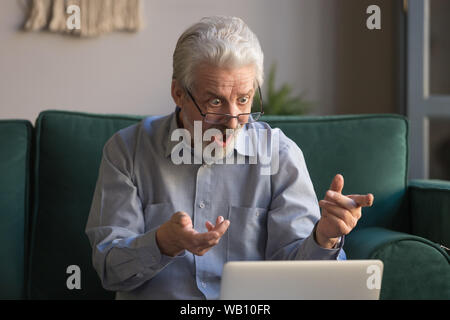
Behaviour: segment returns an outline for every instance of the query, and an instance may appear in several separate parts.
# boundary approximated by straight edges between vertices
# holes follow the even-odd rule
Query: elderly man
[[[343,177],[337,173],[324,200],[318,203],[301,149],[280,131],[258,120],[263,111],[262,104],[254,104],[253,100],[263,82],[263,54],[257,38],[241,19],[233,17],[210,17],[203,19],[186,30],[179,39],[173,57],[173,77],[171,91],[177,110],[168,116],[144,118],[140,123],[121,130],[111,137],[104,147],[100,170],[86,231],[93,249],[93,263],[105,289],[117,291],[116,299],[218,299],[222,269],[227,261],[240,260],[346,259],[343,250],[344,236],[352,230],[361,216],[361,207],[372,205],[373,195],[342,195]],[[257,157],[269,145],[269,161],[264,163]],[[265,139],[251,131],[265,131]],[[268,163],[271,170],[263,172]],[[182,134],[174,134],[178,130],[182,130]],[[184,143],[178,141],[182,136]]]

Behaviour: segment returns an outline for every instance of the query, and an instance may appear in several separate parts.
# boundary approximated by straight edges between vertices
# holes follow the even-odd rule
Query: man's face
[[[203,113],[209,112],[224,113],[234,115],[250,112],[253,99],[255,92],[255,71],[252,65],[231,69],[225,68],[221,68],[207,64],[201,64],[196,70],[194,87],[191,93]],[[234,147],[235,138],[243,124],[240,124],[236,118],[232,118],[228,122],[219,124],[213,124],[205,122],[202,116],[192,100],[185,91],[183,96],[177,103],[181,109],[180,118],[184,128],[188,129],[193,137],[194,131],[194,121],[198,121],[202,122],[202,133],[211,128],[219,129],[223,135],[214,136],[212,140],[217,143],[219,148],[227,149],[227,152]],[[233,135],[225,135],[227,129],[233,129]],[[203,147],[209,144],[211,142],[204,142]],[[172,87],[172,95],[174,95],[174,84]]]

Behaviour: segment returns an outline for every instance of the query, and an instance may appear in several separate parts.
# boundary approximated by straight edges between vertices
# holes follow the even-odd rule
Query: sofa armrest
[[[426,239],[416,236],[383,228],[371,227],[352,231],[346,238],[344,249],[349,259],[379,259],[383,261],[384,267],[380,299],[450,299],[450,258],[440,246]]]
[[[408,185],[409,203],[411,222],[411,233],[418,236],[423,237],[446,247],[450,249],[450,181],[434,180],[411,180]]]

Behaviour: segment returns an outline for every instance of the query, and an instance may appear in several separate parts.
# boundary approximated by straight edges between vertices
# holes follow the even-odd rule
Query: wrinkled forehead
[[[194,86],[197,91],[216,91],[226,93],[231,93],[231,92],[239,94],[247,93],[251,90],[256,88],[255,69],[253,65],[249,65],[241,67],[231,68],[219,67],[207,64],[200,64],[195,71],[195,82]]]

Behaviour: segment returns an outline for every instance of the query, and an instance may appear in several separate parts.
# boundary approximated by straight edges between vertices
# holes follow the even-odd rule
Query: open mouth
[[[232,139],[233,135],[234,134],[228,134],[224,133],[221,135],[217,135],[212,137],[212,141],[213,141],[219,145],[219,146],[224,147],[228,145]]]

